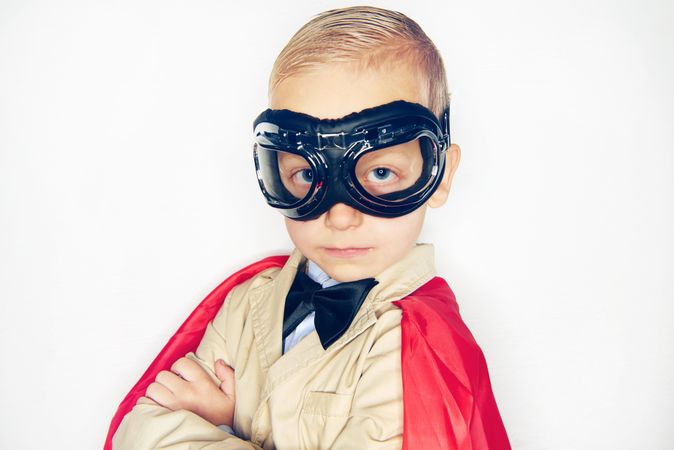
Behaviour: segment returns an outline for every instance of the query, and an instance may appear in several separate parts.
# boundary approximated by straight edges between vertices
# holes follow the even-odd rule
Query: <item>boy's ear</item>
[[[427,203],[430,208],[437,208],[443,205],[447,201],[453,177],[460,160],[460,147],[452,143],[447,151],[443,178],[436,190],[429,199]]]

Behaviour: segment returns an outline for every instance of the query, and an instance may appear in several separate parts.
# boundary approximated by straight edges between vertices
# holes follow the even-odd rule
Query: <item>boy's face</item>
[[[295,246],[308,258],[313,261],[335,280],[342,282],[374,277],[403,257],[415,244],[422,227],[427,206],[439,207],[446,201],[453,174],[458,164],[460,151],[458,146],[452,145],[448,151],[444,176],[441,184],[425,205],[406,215],[394,218],[382,218],[365,214],[343,203],[339,203],[314,220],[302,221],[285,218],[286,227]],[[428,105],[426,95],[421,84],[406,65],[387,65],[383,67],[358,70],[347,64],[324,65],[313,71],[288,78],[276,87],[270,98],[270,108],[275,109],[286,109],[311,115],[322,119],[342,117],[353,112],[399,100]]]

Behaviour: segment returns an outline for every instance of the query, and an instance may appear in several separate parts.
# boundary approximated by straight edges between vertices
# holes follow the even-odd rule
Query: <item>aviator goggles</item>
[[[298,112],[268,109],[260,114],[254,122],[254,158],[259,185],[269,205],[280,210],[287,217],[299,220],[315,219],[338,203],[344,203],[366,214],[382,217],[397,217],[410,213],[422,205],[433,193],[441,181],[444,171],[446,152],[450,144],[449,125],[449,109],[444,111],[441,123],[430,110],[421,105],[404,101],[396,101],[348,115],[338,119],[320,119]]]

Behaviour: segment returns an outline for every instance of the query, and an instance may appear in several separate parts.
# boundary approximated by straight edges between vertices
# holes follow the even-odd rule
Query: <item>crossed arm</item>
[[[160,449],[165,448],[191,450],[232,450],[236,449],[261,450],[258,446],[237,437],[221,429],[217,425],[231,426],[233,418],[235,401],[232,369],[220,360],[215,366],[218,379],[222,380],[218,385],[200,364],[189,358],[185,357],[180,359],[172,366],[171,371],[162,371],[148,388],[145,396],[140,398],[131,412],[125,417],[113,439],[113,449],[136,450]]]

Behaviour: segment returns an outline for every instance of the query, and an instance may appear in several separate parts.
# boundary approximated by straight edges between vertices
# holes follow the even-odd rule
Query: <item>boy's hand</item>
[[[216,384],[199,364],[189,358],[183,357],[174,363],[170,371],[163,371],[158,374],[154,382],[148,386],[145,395],[138,400],[136,404],[157,404],[172,410],[186,409],[196,414],[215,425],[225,425],[232,427],[234,413],[235,399],[234,370],[221,360],[217,360],[215,364],[215,372],[221,384]]]

